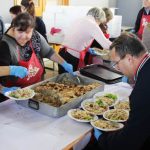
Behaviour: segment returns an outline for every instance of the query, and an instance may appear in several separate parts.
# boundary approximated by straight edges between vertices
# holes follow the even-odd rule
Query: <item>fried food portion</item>
[[[100,86],[100,83],[95,82],[88,85],[79,85],[71,84],[67,85],[59,83],[51,82],[49,81],[35,87],[34,90],[36,94],[35,93],[34,99],[37,100],[41,102],[47,103],[53,106],[58,107],[73,100],[73,99],[83,95],[88,92],[94,89],[99,86]]]

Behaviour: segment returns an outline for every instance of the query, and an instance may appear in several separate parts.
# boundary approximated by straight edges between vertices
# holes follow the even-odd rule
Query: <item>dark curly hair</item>
[[[26,31],[30,26],[30,28],[34,28],[35,26],[35,19],[33,19],[33,17],[28,13],[20,13],[20,14],[15,17],[17,18],[14,18],[12,22],[11,27],[13,27],[17,28],[18,31]]]

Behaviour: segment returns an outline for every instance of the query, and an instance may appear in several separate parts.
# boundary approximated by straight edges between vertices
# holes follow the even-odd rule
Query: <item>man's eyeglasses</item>
[[[115,68],[115,66],[122,60],[121,57],[118,61],[114,62],[112,60],[111,64],[111,68]]]

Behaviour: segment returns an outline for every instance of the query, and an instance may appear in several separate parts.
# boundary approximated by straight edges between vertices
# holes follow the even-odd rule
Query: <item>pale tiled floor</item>
[[[57,63],[52,63],[54,62],[47,59],[44,59],[45,68],[46,67],[51,68],[55,70],[46,69],[46,72],[44,76],[44,79],[50,78],[58,75],[58,67]]]

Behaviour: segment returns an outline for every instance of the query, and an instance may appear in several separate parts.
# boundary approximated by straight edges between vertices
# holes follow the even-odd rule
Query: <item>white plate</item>
[[[32,94],[28,97],[24,98],[16,98],[9,95],[14,91],[12,91],[7,92],[6,91],[5,96],[12,100],[27,100],[33,98],[35,94],[34,90],[31,89],[29,90],[32,90]],[[20,88],[19,90],[21,90]],[[17,91],[16,89],[15,91]],[[26,89],[27,89],[27,88],[26,87]],[[25,89],[24,88],[24,90],[25,90]]]
[[[110,109],[112,110],[105,111],[103,114],[103,118],[109,121],[118,122],[123,122],[127,121],[127,120],[128,119],[129,115],[129,111],[121,109]],[[106,114],[107,116],[107,113],[112,112],[115,110],[120,110],[127,114],[128,117],[127,116],[127,119],[126,119],[124,120],[115,120],[107,118]]]
[[[88,102],[94,102],[92,103],[96,102],[92,99],[87,99],[85,100],[81,103],[81,107],[86,111],[92,114],[97,115],[103,115],[104,112],[110,109],[109,108],[108,106],[107,109],[102,112],[94,112],[90,111],[85,108],[85,103]]]
[[[78,119],[74,117],[73,117],[71,113],[74,111],[78,110],[82,110],[80,109],[70,109],[67,113],[68,116],[72,119],[79,122],[88,122],[93,121],[98,119],[99,118],[95,115],[93,115],[93,119],[89,120],[84,120]],[[84,110],[83,109],[83,111],[84,111]]]
[[[129,104],[129,100],[120,100],[122,101],[118,101],[114,106],[115,109],[121,109],[128,110],[129,112],[130,108],[129,109],[121,108],[117,108],[119,103],[127,102]],[[129,107],[130,107],[131,106],[129,106]]]
[[[91,121],[91,125],[95,128],[96,128],[102,131],[108,131],[106,132],[111,131],[115,131],[120,129],[124,127],[124,125],[122,123],[114,122],[109,121],[105,120],[106,121],[114,124],[118,127],[110,129],[108,128],[102,128],[98,127],[95,125],[95,121]]]
[[[96,97],[105,96],[103,95],[109,94],[113,94],[117,96],[117,99],[113,102],[115,103],[111,103],[113,104],[108,106],[111,107],[115,105],[117,102],[118,104],[119,99],[119,95],[117,93],[113,92],[100,92],[96,93],[93,97],[94,101],[96,101]]]

